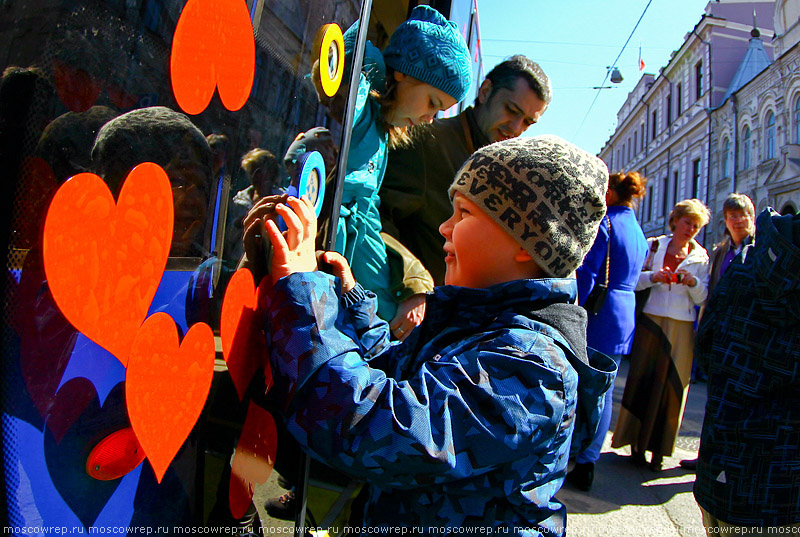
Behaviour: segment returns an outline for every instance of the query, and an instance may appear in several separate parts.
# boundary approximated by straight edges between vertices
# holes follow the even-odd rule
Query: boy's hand
[[[341,254],[331,251],[319,253],[319,260],[324,263],[328,264],[331,268],[331,274],[337,277],[341,280],[343,293],[347,293],[355,287],[356,282],[351,269],[346,259]]]
[[[275,207],[277,203],[285,202],[288,196],[283,195],[261,197],[254,205],[243,220],[243,243],[245,255],[240,265],[251,270],[257,283],[268,272],[271,249],[264,223],[266,220],[276,218]]]
[[[315,252],[315,239],[317,224],[315,211],[305,196],[300,199],[289,197],[287,201],[288,206],[282,203],[275,205],[275,211],[286,223],[287,231],[281,233],[274,219],[266,219],[265,224],[266,231],[273,248],[273,256],[271,266],[271,272],[274,283],[281,278],[297,272],[309,272],[317,270],[317,264]]]

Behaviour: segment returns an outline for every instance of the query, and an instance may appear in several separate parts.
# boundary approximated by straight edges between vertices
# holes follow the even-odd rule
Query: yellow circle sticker
[[[343,76],[344,66],[344,40],[342,31],[339,25],[334,23],[323,25],[322,32],[323,36],[321,40],[319,52],[320,66],[320,77],[323,90],[328,97],[332,97],[336,94],[340,87]]]

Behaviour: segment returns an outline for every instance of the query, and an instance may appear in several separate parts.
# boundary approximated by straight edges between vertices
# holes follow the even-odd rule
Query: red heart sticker
[[[86,71],[56,59],[53,63],[53,71],[56,90],[60,100],[68,109],[74,112],[83,112],[94,106],[102,91],[102,83],[98,82]]]
[[[229,492],[229,503],[233,517],[238,520],[243,517],[251,504],[255,486],[266,482],[273,469],[277,450],[277,434],[274,420],[270,413],[250,401],[248,411],[232,464]]]
[[[179,106],[188,114],[201,114],[210,103],[215,87],[219,88],[220,100],[229,111],[236,111],[243,107],[249,97],[253,85],[255,72],[255,43],[252,24],[246,3],[241,0],[189,0],[182,11],[175,30],[170,61],[170,74],[174,95]]]
[[[72,177],[59,188],[49,208],[44,227],[43,250],[45,273],[55,302],[70,323],[89,338],[112,353],[125,365],[132,342],[149,308],[164,271],[170,247],[173,227],[173,202],[169,179],[161,167],[152,163],[143,163],[132,170],[123,185],[117,203],[105,183],[96,174],[84,173]]]
[[[264,278],[256,291],[252,274],[248,269],[242,268],[237,271],[231,279],[226,289],[221,311],[220,332],[223,355],[241,401],[258,367],[264,367],[265,381],[267,389],[272,385],[272,375],[267,356],[266,341],[262,326],[263,320],[258,308],[259,300],[271,287],[270,278]]]
[[[171,462],[192,430],[203,408],[209,393],[214,369],[214,341],[212,329],[204,323],[193,324],[179,346],[177,326],[167,313],[155,313],[144,322],[133,344],[130,354],[126,380],[126,404],[132,427],[150,462],[159,483]]]

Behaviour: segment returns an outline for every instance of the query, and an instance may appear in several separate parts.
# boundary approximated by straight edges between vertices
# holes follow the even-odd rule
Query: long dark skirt
[[[683,415],[688,392],[693,354],[694,334],[693,323],[643,313],[638,319],[622,403],[612,440],[612,447],[617,448],[630,445],[633,450],[641,452],[650,451],[655,455],[668,456],[672,455]]]

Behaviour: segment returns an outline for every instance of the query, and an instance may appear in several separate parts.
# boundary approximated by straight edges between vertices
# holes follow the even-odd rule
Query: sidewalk
[[[567,535],[573,537],[635,536],[704,537],[705,532],[701,522],[701,515],[692,493],[695,474],[680,467],[679,460],[696,457],[706,400],[706,384],[691,384],[687,405],[676,448],[672,457],[665,457],[663,469],[660,473],[653,472],[646,467],[636,467],[628,461],[629,448],[610,449],[611,437],[624,386],[628,362],[623,361],[615,386],[614,399],[614,416],[611,429],[606,437],[601,456],[595,468],[595,479],[591,492],[581,492],[566,482],[557,497],[568,507]]]

